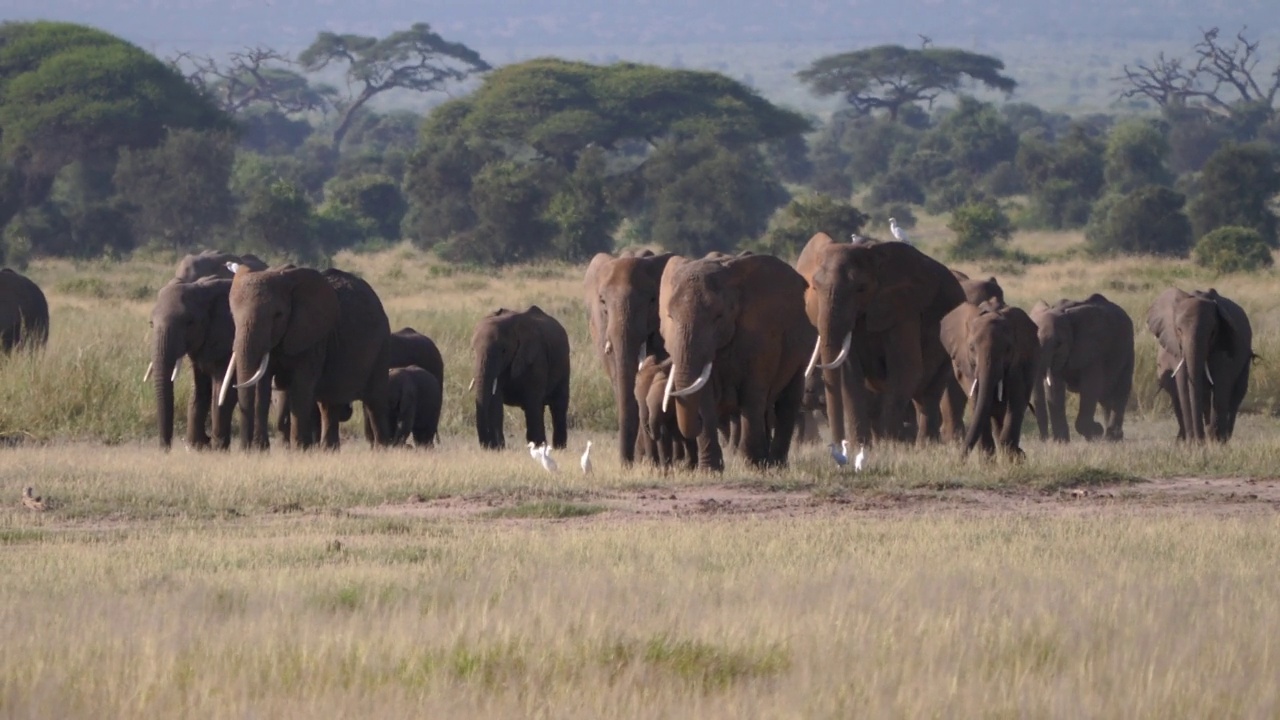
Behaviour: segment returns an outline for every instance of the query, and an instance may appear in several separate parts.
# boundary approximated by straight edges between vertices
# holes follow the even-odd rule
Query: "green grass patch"
[[[539,501],[524,503],[511,507],[497,508],[483,513],[484,517],[496,519],[563,519],[585,517],[604,512],[607,508],[600,505],[572,503],[557,501]]]

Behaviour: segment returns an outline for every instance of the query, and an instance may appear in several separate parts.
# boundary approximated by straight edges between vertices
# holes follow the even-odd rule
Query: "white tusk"
[[[151,375],[153,367],[153,362],[149,362],[143,377],[143,382],[148,381]]]
[[[1046,387],[1052,387],[1051,375],[1048,373],[1046,373],[1044,383]]]
[[[1182,367],[1185,361],[1185,358],[1179,361],[1172,374],[1173,377],[1177,377],[1176,376]]]
[[[171,382],[176,382],[178,376],[182,365],[182,356],[179,356],[176,360],[173,370],[171,374]]]
[[[972,398],[976,390],[978,382],[977,378],[975,378],[972,383],[969,391],[968,396]]]
[[[647,350],[647,342],[642,342],[638,356],[638,371],[644,367],[644,362],[648,355]]]
[[[238,390],[246,387],[251,387],[257,384],[266,373],[270,357],[269,350],[264,356],[259,366],[254,375],[245,382],[235,385]]]
[[[239,264],[233,261],[229,261],[224,264],[232,274],[236,274],[239,268]]]
[[[850,331],[846,336],[843,342],[840,353],[829,365],[817,364],[818,368],[824,370],[834,369],[840,366],[846,359],[850,348],[852,331]]]
[[[805,372],[805,377],[808,378],[811,374],[815,366],[820,355],[821,340],[821,336],[819,335],[809,362]]]
[[[234,376],[235,355],[234,351],[229,359],[227,367],[220,389],[218,401],[219,406],[225,405],[228,389],[231,385],[231,381]]]
[[[675,397],[683,397],[698,391],[704,387],[708,381],[710,377],[712,369],[712,362],[708,362],[697,380],[690,386],[681,390],[674,390],[670,394]]]
[[[492,384],[492,389],[491,394],[496,395],[497,391],[498,383],[498,379],[497,381],[496,377]]]
[[[637,369],[637,373],[643,370],[645,366],[645,362],[647,361],[647,356],[641,359],[639,363]]]
[[[997,400],[1002,402],[1003,398],[1003,380],[998,382],[997,389]]]
[[[606,340],[604,347],[604,353],[609,355],[612,351],[612,344],[610,340]]]
[[[473,390],[475,383],[475,379],[476,378],[472,377],[469,383],[467,390],[469,392]]]
[[[1205,366],[1206,377],[1210,385],[1214,385],[1215,384],[1207,362],[1206,361]]]
[[[668,411],[669,400],[672,392],[676,367],[673,362],[668,372],[668,376],[663,398],[662,409],[664,413]]]

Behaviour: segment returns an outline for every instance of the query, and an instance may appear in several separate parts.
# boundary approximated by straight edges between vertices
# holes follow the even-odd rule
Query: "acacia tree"
[[[904,106],[925,102],[930,109],[934,101],[943,94],[954,94],[970,85],[979,85],[1008,94],[1016,89],[1017,81],[1003,74],[1004,64],[998,58],[953,48],[926,47],[911,49],[896,45],[884,45],[866,49],[818,58],[807,68],[797,73],[798,78],[809,85],[812,92],[821,97],[840,95],[859,115],[869,115],[878,110],[885,110],[889,117],[896,120]]]
[[[327,109],[336,90],[326,85],[312,86],[305,76],[288,68],[294,61],[272,49],[263,47],[254,47],[231,53],[226,61],[221,63],[210,56],[201,56],[184,52],[169,60],[170,66],[183,73],[187,81],[216,103],[225,113],[238,116],[253,107],[264,105],[282,113],[296,113]]]
[[[350,94],[336,102],[340,117],[333,133],[333,147],[339,148],[357,112],[378,94],[395,89],[429,92],[444,90],[449,83],[460,82],[491,67],[476,52],[462,43],[446,41],[425,23],[416,23],[407,30],[393,33],[382,39],[367,36],[321,32],[313,43],[299,55],[298,61],[307,72],[315,72],[335,63],[347,65],[345,73]]]

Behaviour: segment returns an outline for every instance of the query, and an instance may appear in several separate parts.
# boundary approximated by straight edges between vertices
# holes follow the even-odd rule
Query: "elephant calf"
[[[674,407],[670,407],[664,412],[662,406],[664,393],[670,373],[672,362],[670,358],[660,361],[651,355],[646,357],[636,375],[634,395],[637,402],[640,427],[637,440],[637,448],[641,454],[662,467],[669,467],[678,462],[693,470],[696,464],[697,454],[696,442],[687,440],[680,434]]]
[[[472,336],[473,370],[469,389],[475,390],[476,426],[479,443],[488,450],[506,447],[503,427],[503,405],[521,407],[526,418],[526,440],[540,446],[547,443],[544,408],[550,408],[552,427],[551,445],[558,450],[567,446],[567,417],[570,393],[570,351],[567,333],[561,323],[535,305],[522,312],[500,309],[482,318]]]
[[[387,424],[391,429],[391,444],[395,446],[407,445],[409,436],[413,438],[414,447],[423,448],[432,446],[437,438],[442,404],[442,390],[440,381],[432,372],[416,366],[392,368],[388,373],[389,395]],[[366,416],[365,423],[367,437],[372,435],[370,420]]]

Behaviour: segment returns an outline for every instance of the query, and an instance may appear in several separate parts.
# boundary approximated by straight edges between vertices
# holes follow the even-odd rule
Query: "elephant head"
[[[995,450],[991,435],[991,422],[999,417],[1003,425],[1018,425],[1002,428],[1002,436],[1012,432],[1011,448],[1016,448],[1020,425],[1029,397],[1030,383],[1034,382],[1038,351],[1035,339],[1035,326],[1024,312],[995,301],[980,304],[964,303],[947,315],[941,323],[941,339],[951,357],[956,377],[973,401],[971,419],[965,442],[965,452],[971,451],[981,441],[986,452]]]
[[[712,379],[716,353],[731,342],[737,329],[744,292],[748,291],[746,276],[728,271],[723,260],[718,258],[690,261],[674,257],[668,263],[662,278],[660,298],[660,329],[672,361],[664,391],[663,408],[664,412],[674,400],[680,432],[686,438],[694,438],[702,433],[704,423],[716,424],[714,394],[706,390]]]
[[[967,302],[977,305],[993,299],[1003,303],[1005,299],[1003,290],[993,275],[984,280],[973,280],[966,274],[957,270],[952,270],[952,274],[959,281],[964,292]]]
[[[226,363],[230,355],[234,329],[228,302],[231,280],[206,278],[197,282],[170,282],[160,289],[150,320],[153,344],[151,358],[146,375],[151,377],[154,384],[161,447],[168,449],[172,443],[174,412],[174,382],[178,375],[181,361],[184,356],[203,359],[207,363],[220,367]]]
[[[585,298],[593,346],[613,386],[619,428],[618,441],[620,458],[624,464],[633,462],[638,429],[638,408],[633,392],[639,363],[650,354],[662,360],[666,355],[660,332],[658,306],[660,285],[663,272],[672,255],[625,255],[617,258],[602,252],[594,257],[587,270],[584,282]]]
[[[188,254],[181,259],[175,269],[174,279],[181,282],[194,282],[202,278],[209,277],[224,279],[231,279],[234,273],[228,268],[228,263],[243,265],[254,271],[267,270],[267,264],[252,254],[236,254],[207,250],[196,255]]]
[[[254,386],[267,376],[274,360],[278,363],[319,365],[323,364],[326,341],[335,328],[342,313],[335,289],[318,270],[304,268],[285,268],[254,272],[243,266],[236,273],[229,292],[229,303],[235,326],[232,357],[223,385],[224,394],[233,376],[239,379],[236,389]],[[254,408],[253,393],[243,393],[240,398],[245,438],[261,446],[265,445],[267,408]]]

